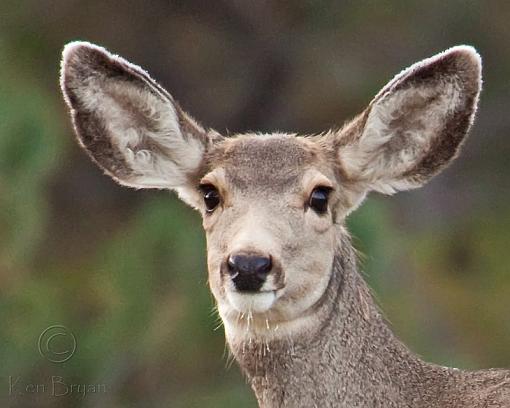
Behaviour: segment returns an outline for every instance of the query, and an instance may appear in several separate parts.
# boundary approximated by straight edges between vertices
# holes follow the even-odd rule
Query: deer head
[[[266,325],[275,323],[290,330],[305,321],[312,307],[321,301],[331,278],[333,258],[342,252],[345,218],[371,190],[387,194],[420,187],[455,158],[472,122],[481,85],[479,56],[472,47],[458,46],[411,66],[398,75],[381,90],[363,112],[340,130],[332,130],[320,135],[300,136],[293,134],[245,134],[226,137],[202,127],[183,111],[173,98],[142,69],[92,44],[76,41],[66,46],[63,55],[61,84],[80,144],[100,167],[117,182],[130,187],[168,189],[176,191],[180,198],[201,212],[207,239],[209,282],[228,334],[232,335],[243,321],[239,316],[251,314],[252,329],[264,336]]]

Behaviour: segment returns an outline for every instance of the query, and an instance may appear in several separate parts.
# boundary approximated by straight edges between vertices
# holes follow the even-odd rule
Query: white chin
[[[234,309],[241,313],[263,313],[269,310],[272,306],[276,298],[275,291],[268,291],[253,293],[244,293],[235,291],[227,290],[226,294],[229,302]]]

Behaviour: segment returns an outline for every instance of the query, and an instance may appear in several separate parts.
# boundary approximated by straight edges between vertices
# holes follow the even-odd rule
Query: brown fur
[[[368,192],[374,190],[388,193],[420,186],[455,158],[472,122],[481,85],[480,60],[473,48],[457,47],[408,68],[383,88],[364,112],[340,130],[303,138],[293,134],[241,135],[225,138],[212,131],[205,131],[185,113],[167,93],[141,69],[91,44],[70,44],[64,52],[62,87],[80,142],[99,165],[120,183],[136,187],[174,188],[184,200],[201,211],[207,238],[209,283],[217,303],[230,349],[248,378],[261,407],[346,407],[500,408],[510,406],[510,370],[463,371],[430,364],[419,359],[394,336],[375,305],[368,288],[358,272],[353,248],[344,226],[345,216],[359,205]],[[248,294],[235,290],[227,265],[228,256],[239,251],[270,257],[274,266],[259,292]],[[218,207],[207,212],[198,186],[200,182],[214,185],[220,197]],[[315,212],[309,203],[312,192],[317,188],[331,188],[327,212]]]
[[[321,321],[318,329],[295,338],[269,342],[230,342],[231,349],[249,379],[261,407],[297,407],[444,408],[470,408],[474,407],[501,408],[510,406],[510,371],[504,370],[465,371],[439,366],[424,362],[411,352],[394,336],[375,305],[369,290],[357,271],[355,256],[347,235],[339,240],[330,284],[321,301],[315,306],[314,319]]]

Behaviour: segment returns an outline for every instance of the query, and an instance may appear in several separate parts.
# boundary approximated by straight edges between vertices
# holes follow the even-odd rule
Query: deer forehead
[[[289,134],[272,134],[268,135],[241,135],[227,139],[215,146],[209,153],[208,159],[210,172],[204,177],[203,181],[217,184],[221,187],[239,190],[247,193],[251,192],[260,193],[280,193],[284,191],[299,192],[308,189],[310,185],[318,184],[332,186],[333,182],[333,171],[327,155],[318,144],[307,138]]]

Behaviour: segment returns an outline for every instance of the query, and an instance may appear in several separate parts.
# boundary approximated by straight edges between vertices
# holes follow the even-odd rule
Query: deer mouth
[[[264,313],[271,309],[277,299],[277,290],[264,290],[256,292],[245,292],[234,290],[226,290],[226,296],[229,303],[235,310],[241,313]]]
[[[265,282],[259,290],[253,291],[249,291],[239,290],[233,282],[232,280],[226,282],[225,291],[226,298],[231,307],[240,313],[251,313],[255,314],[264,313],[270,310],[283,293],[285,287],[279,282],[275,282],[271,280]]]
[[[282,270],[278,263],[273,260],[272,271],[267,270],[262,273],[259,271],[253,271],[233,270],[234,268],[226,262],[221,265],[220,272],[227,302],[232,309],[241,314],[261,314],[269,311],[281,295],[284,287]]]

